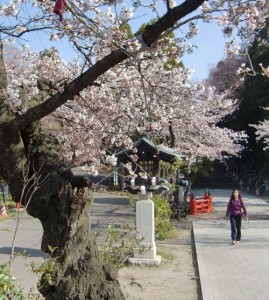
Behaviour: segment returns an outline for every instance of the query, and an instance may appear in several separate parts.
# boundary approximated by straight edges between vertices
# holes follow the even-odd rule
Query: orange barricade
[[[1,204],[0,207],[0,216],[6,217],[7,215],[7,213],[6,208],[4,204]]]
[[[207,213],[212,212],[213,208],[212,201],[212,196],[206,195],[204,197],[196,198],[195,199],[192,195],[190,198],[190,214],[194,215],[196,214]]]

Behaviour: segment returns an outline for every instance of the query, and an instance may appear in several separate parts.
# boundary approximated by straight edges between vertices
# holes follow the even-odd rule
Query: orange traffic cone
[[[19,208],[20,210],[20,202],[16,202],[15,208],[18,210]]]
[[[4,203],[2,206],[1,204],[0,211],[0,216],[2,216],[6,217],[7,216],[7,212]]]

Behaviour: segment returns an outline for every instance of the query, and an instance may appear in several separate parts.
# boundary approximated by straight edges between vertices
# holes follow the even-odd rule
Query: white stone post
[[[179,195],[179,203],[182,203],[184,200],[184,191],[183,186],[179,186],[179,193],[178,191]]]
[[[134,251],[134,258],[130,258],[129,260],[131,264],[142,265],[150,265],[155,266],[159,265],[161,261],[161,257],[156,255],[155,234],[154,225],[155,227],[154,220],[154,203],[152,200],[152,194],[151,192],[144,195],[140,194],[140,199],[136,205],[136,218],[137,238],[142,240],[139,245],[146,247],[141,253],[137,250]]]

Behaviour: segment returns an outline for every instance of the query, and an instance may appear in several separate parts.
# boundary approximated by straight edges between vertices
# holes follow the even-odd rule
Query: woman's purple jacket
[[[226,213],[226,217],[230,216],[234,216],[243,215],[246,217],[247,217],[247,211],[244,203],[242,199],[240,197],[238,200],[234,200],[230,199],[228,203]],[[242,211],[243,209],[243,213]]]

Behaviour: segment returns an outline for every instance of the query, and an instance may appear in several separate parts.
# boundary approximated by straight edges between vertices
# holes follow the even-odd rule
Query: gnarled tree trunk
[[[103,262],[98,251],[94,236],[91,232],[89,215],[92,197],[87,188],[80,189],[78,193],[74,193],[72,189],[72,174],[60,162],[58,155],[60,150],[57,141],[52,136],[45,134],[39,122],[32,123],[27,129],[19,131],[14,130],[14,127],[9,126],[9,121],[16,117],[4,102],[6,95],[6,75],[2,53],[0,50],[0,95],[1,99],[0,106],[0,176],[4,178],[9,185],[13,199],[17,202],[21,201],[27,208],[27,213],[41,221],[44,230],[41,247],[44,252],[49,252],[50,247],[55,248],[50,258],[57,263],[50,274],[53,280],[51,285],[42,277],[40,291],[46,299],[76,299],[80,300],[87,299],[124,299],[117,279],[118,271],[115,266]]]
[[[12,185],[12,194],[17,196],[27,208],[27,213],[40,220],[44,231],[41,248],[45,252],[49,252],[50,247],[54,248],[51,259],[56,261],[55,269],[51,273],[53,284],[46,283],[45,276],[41,281],[42,285],[40,292],[48,299],[124,299],[117,278],[118,272],[115,266],[103,262],[98,251],[94,236],[91,232],[89,215],[92,197],[87,187],[80,189],[78,193],[74,193],[71,185],[72,177],[69,171],[60,165],[57,153],[58,147],[55,141],[41,132],[38,124],[24,131],[20,139],[19,135],[11,144],[6,136],[1,145],[5,147],[5,153],[10,153],[6,160],[1,160],[2,174],[6,174],[8,182],[16,180],[16,186]],[[38,178],[38,188],[34,193],[32,184]],[[18,166],[11,169],[11,165]],[[21,194],[24,187],[25,193]],[[26,163],[29,169],[25,167]],[[21,178],[25,179],[24,183]]]

